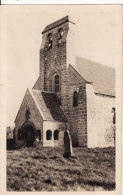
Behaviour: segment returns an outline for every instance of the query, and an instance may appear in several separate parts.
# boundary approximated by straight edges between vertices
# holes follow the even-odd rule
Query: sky
[[[117,68],[119,62],[119,55],[121,52],[121,6],[115,5],[37,5],[32,5],[24,6],[20,6],[8,6],[8,8],[4,9],[2,13],[4,17],[3,34],[5,45],[3,49],[4,59],[6,65],[6,69],[3,68],[5,73],[5,83],[7,91],[6,116],[6,126],[14,126],[14,121],[22,101],[27,88],[32,88],[34,85],[39,75],[39,53],[42,40],[42,35],[41,33],[46,26],[51,23],[58,20],[66,15],[70,15],[73,21],[76,23],[75,28],[75,55],[115,68]]]

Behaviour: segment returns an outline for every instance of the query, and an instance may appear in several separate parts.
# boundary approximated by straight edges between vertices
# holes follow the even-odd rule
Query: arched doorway
[[[33,146],[35,139],[35,127],[33,123],[31,122],[26,122],[25,124],[24,122],[22,129],[23,127],[24,132],[24,136],[27,148],[28,147],[33,147]]]

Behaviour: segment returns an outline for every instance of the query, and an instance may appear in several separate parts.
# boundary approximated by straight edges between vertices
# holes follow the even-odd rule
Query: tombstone
[[[72,142],[71,138],[70,133],[67,129],[64,133],[64,152],[63,157],[68,158],[74,156],[72,149]]]

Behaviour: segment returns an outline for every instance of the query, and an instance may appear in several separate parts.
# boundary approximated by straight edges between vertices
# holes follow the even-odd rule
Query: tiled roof
[[[108,95],[115,96],[115,69],[92,61],[78,57],[76,57],[76,62],[74,67],[78,73],[82,76],[84,80],[88,82],[92,82],[93,83],[93,87],[96,93],[98,93]]]
[[[33,89],[32,91],[33,97],[41,114],[43,119],[46,120],[53,120],[52,116],[51,115],[49,110],[48,110],[43,98],[40,90],[35,90]]]
[[[32,92],[36,102],[37,102],[38,105],[46,121],[47,120],[53,120],[61,122],[67,122],[67,119],[65,115],[60,107],[60,102],[56,94],[44,92],[42,92],[39,90],[34,90],[33,88]]]
[[[69,77],[70,85],[72,85],[81,84],[84,80],[80,74],[72,67],[74,66],[69,65]]]

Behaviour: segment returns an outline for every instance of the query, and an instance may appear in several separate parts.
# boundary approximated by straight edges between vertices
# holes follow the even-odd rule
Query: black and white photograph
[[[122,5],[18,5],[14,5],[3,9],[5,13],[6,65],[6,130],[6,192],[63,192],[101,191],[112,192],[116,192],[120,184],[116,181],[120,176],[118,167],[120,162],[116,156],[121,154],[116,151],[121,148],[120,141],[121,129],[119,113],[120,106],[117,106],[121,99],[119,94],[120,88],[121,71],[122,27]]]

